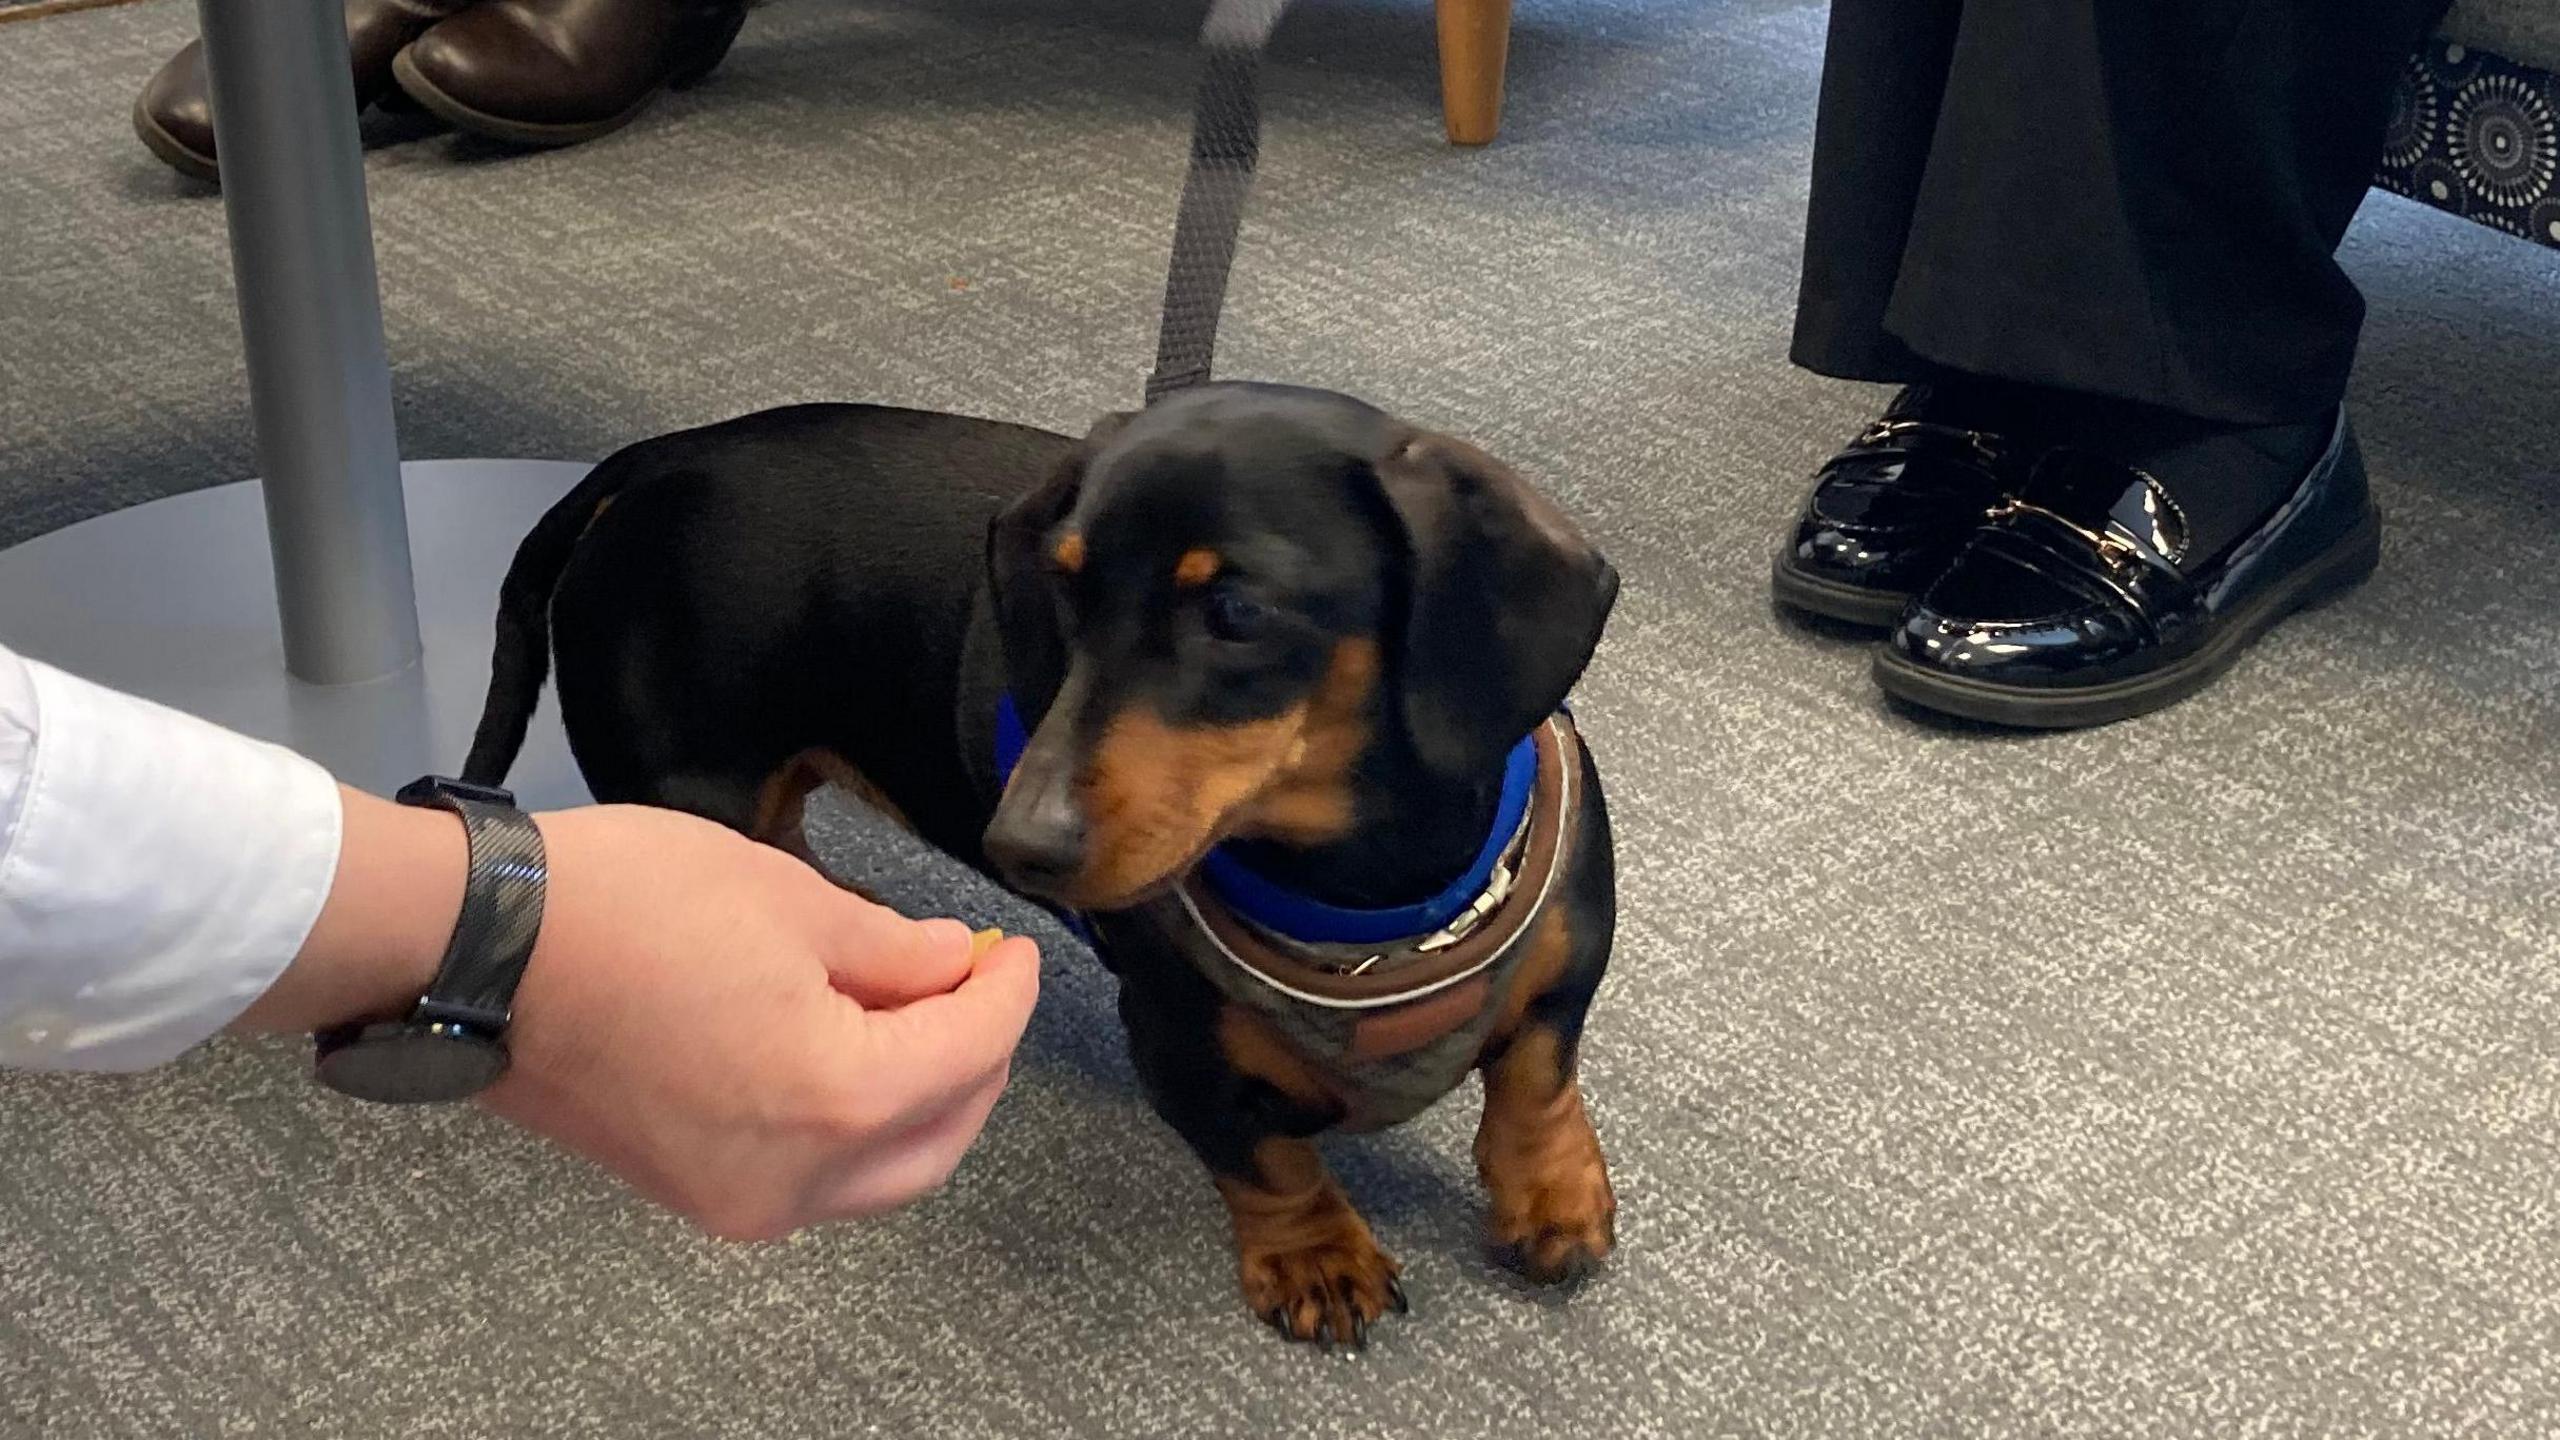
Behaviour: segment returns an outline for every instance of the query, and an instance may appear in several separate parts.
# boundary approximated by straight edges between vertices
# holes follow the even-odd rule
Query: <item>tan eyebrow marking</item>
[[[1222,559],[1216,551],[1204,548],[1196,548],[1185,552],[1179,559],[1173,573],[1177,585],[1192,589],[1205,584],[1217,574],[1222,565]]]
[[[1086,542],[1082,533],[1069,533],[1057,541],[1052,553],[1052,559],[1058,568],[1069,573],[1079,573],[1086,560]]]

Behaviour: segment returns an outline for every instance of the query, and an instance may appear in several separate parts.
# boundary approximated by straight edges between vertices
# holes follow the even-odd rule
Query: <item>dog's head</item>
[[[1032,736],[984,839],[988,856],[1017,886],[1078,909],[1123,909],[1157,894],[1232,836],[1322,846],[1358,825],[1365,778],[1415,764],[1451,777],[1481,777],[1561,702],[1591,657],[1617,590],[1617,574],[1553,504],[1492,456],[1334,393],[1225,383],[1186,392],[1139,413],[1106,418],[1060,471],[993,522],[987,555],[1012,688]]]

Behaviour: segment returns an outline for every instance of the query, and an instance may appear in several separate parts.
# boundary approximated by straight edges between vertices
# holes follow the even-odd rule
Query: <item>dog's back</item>
[[[943,844],[982,825],[953,732],[959,670],[983,571],[987,520],[1068,458],[1075,442],[1031,427],[877,406],[817,404],[770,410],[641,442],[611,456],[527,536],[504,587],[490,700],[465,774],[495,784],[513,760],[552,654],[558,655],[560,700],[581,769],[599,800],[669,804],[753,829],[753,803],[781,756],[810,745],[894,762],[896,774],[876,775],[927,838]],[[739,696],[756,696],[756,714],[736,714]],[[617,723],[585,726],[580,718],[610,712]]]

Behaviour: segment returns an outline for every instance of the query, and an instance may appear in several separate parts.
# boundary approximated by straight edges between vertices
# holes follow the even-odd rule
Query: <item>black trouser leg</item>
[[[2332,254],[2370,183],[2395,75],[2444,9],[2444,0],[1834,0],[1794,355],[1799,364],[1846,378],[1912,381],[1950,370],[2138,402],[2206,420],[2256,426],[2301,421],[2327,410],[2344,392],[2364,305]]]

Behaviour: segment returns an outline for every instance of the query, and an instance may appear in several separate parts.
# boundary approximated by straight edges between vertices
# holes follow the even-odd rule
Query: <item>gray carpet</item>
[[[1765,602],[1766,548],[1810,467],[1878,402],[1783,366],[1823,11],[1799,0],[1560,0],[1523,8],[1508,143],[1474,156],[1438,144],[1429,19],[1422,5],[1310,0],[1272,82],[1270,156],[1231,311],[1235,370],[1335,385],[1470,434],[1552,480],[1625,570],[1625,602],[1578,709],[1614,782],[1627,919],[1592,1034],[1587,1081],[1624,1201],[1624,1251],[1609,1277],[1564,1306],[1520,1292],[1477,1256],[1465,1096],[1391,1136],[1337,1147],[1341,1168],[1409,1269],[1418,1309],[1358,1361],[1287,1350],[1241,1313],[1212,1193],[1136,1100],[1092,962],[1061,951],[1014,1089],[951,1189],[903,1217],[764,1250],[714,1246],[478,1114],[381,1117],[313,1093],[291,1049],[224,1046],[134,1080],[0,1079],[0,1435],[31,1436],[909,1437],[2525,1434],[2560,1430],[2560,1153],[2560,257],[2379,197],[2348,244],[2374,309],[2356,402],[2392,526],[2385,573],[2350,602],[2290,625],[2219,689],[2164,716],[2098,733],[2027,739],[1924,725],[1878,702],[1854,641],[1785,624]],[[1192,8],[973,0],[901,8],[794,1],[760,12],[719,80],[593,148],[527,157],[410,136],[377,151],[370,171],[408,452],[593,457],[637,435],[792,399],[872,397],[1072,426],[1136,393],[1181,152]],[[131,91],[190,27],[191,7],[159,3],[0,30],[0,542],[251,468],[218,205],[149,161],[125,130]],[[831,849],[920,903],[1021,918],[973,883],[844,822]]]

